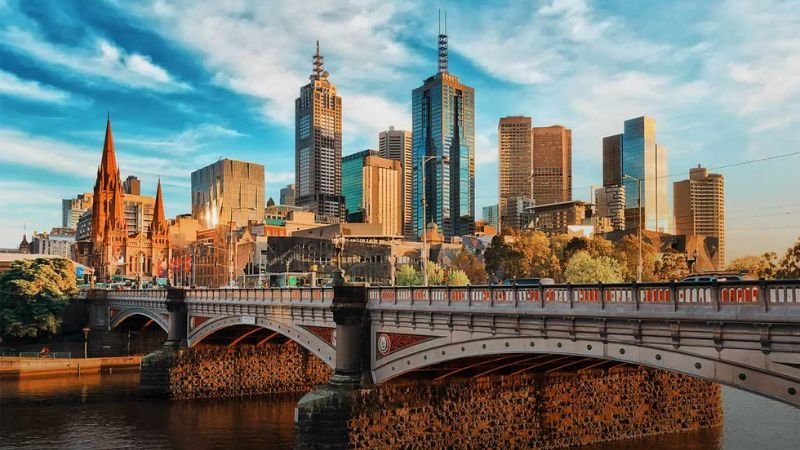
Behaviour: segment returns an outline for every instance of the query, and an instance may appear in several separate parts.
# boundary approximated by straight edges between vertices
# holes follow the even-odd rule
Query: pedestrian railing
[[[71,352],[0,352],[0,357],[8,358],[31,359],[71,359]]]

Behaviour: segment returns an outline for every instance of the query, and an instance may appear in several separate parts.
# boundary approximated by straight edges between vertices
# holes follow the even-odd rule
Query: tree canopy
[[[409,264],[404,264],[400,266],[398,271],[396,275],[396,286],[417,286],[422,285],[422,277],[420,272],[413,266]]]
[[[767,252],[759,256],[755,255],[748,255],[736,258],[727,266],[728,270],[744,271],[750,276],[758,279],[762,278],[767,279],[771,279],[775,278],[777,267],[777,255],[773,252]]]
[[[788,249],[783,257],[777,270],[776,277],[784,279],[795,279],[800,278],[800,238],[798,238],[794,245]]]
[[[484,264],[473,254],[465,249],[462,248],[460,252],[452,259],[451,268],[463,271],[471,283],[479,285],[487,283],[487,276]]]
[[[574,253],[567,263],[564,273],[565,281],[577,284],[600,283],[614,283],[622,281],[622,269],[617,261],[607,256],[592,256],[587,250],[579,250]]]
[[[50,259],[40,258],[33,260],[20,260],[13,262],[9,270],[0,275],[0,315],[3,335],[22,337],[35,337],[44,333],[56,334],[61,322],[60,313],[78,294],[73,263],[66,259]]]

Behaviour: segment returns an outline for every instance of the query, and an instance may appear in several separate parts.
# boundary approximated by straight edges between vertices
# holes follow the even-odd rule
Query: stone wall
[[[236,346],[231,348],[218,346],[199,346],[178,352],[169,370],[169,396],[176,399],[242,397],[269,394],[302,393],[310,391],[315,385],[326,383],[333,371],[323,362],[291,340],[283,344],[268,344],[260,346]]]
[[[369,390],[362,390],[354,397],[353,412],[347,425],[349,445],[354,448],[557,448],[717,426],[722,422],[720,388],[716,384],[664,371],[634,368],[610,371],[591,371],[578,374],[533,375],[430,382],[391,383]]]

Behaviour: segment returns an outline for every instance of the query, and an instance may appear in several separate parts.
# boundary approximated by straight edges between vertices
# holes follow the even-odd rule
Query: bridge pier
[[[296,449],[333,449],[348,448],[350,434],[348,422],[353,416],[358,399],[365,388],[372,385],[368,359],[370,354],[368,318],[367,313],[367,288],[365,284],[341,284],[334,287],[334,297],[331,307],[336,325],[336,364],[334,372],[327,384],[318,386],[300,399],[296,408],[295,419],[297,430]]]
[[[170,369],[175,366],[177,355],[187,347],[187,307],[185,303],[185,289],[168,288],[166,304],[169,317],[168,337],[162,348],[145,356],[141,361],[140,391],[144,396],[159,397],[168,397],[170,393]]]

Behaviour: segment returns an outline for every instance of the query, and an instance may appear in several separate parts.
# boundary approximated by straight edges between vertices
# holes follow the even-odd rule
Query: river
[[[0,380],[0,449],[49,449],[54,448],[77,449],[164,449],[168,448],[197,449],[231,448],[292,449],[294,442],[293,412],[298,396],[228,400],[186,401],[146,400],[137,398],[138,372],[108,375],[89,375],[71,377]],[[800,410],[780,403],[730,388],[723,388],[725,421],[722,428],[588,446],[583,450],[637,450],[641,449],[700,450],[792,450],[800,448]]]

